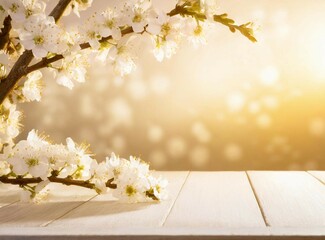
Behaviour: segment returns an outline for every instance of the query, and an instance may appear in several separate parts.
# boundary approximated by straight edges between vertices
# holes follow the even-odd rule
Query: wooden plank
[[[325,171],[308,171],[308,173],[310,173],[312,175],[324,184],[325,184]]]
[[[18,202],[5,207],[6,208],[0,208],[0,226],[25,227],[40,226],[60,217],[75,208],[79,206],[96,195],[95,191],[92,190],[74,186],[66,186],[59,184],[51,183],[50,187],[51,191],[48,202],[38,204],[24,203]]]
[[[287,239],[304,240],[309,239],[322,240],[324,237],[324,228],[269,228],[264,227],[260,228],[207,228],[201,227],[197,228],[181,227],[173,228],[163,227],[165,228],[157,227],[153,228],[149,227],[135,228],[130,227],[116,228],[65,228],[59,227],[31,228],[13,228],[9,227],[3,228],[0,225],[0,236],[5,239],[19,239],[30,239],[44,239],[45,235],[47,240],[68,239],[88,239],[92,240],[97,239],[132,239],[136,240],[151,239],[175,239],[179,240],[184,239],[201,239],[244,240],[242,239],[249,240],[282,240]]]
[[[247,227],[265,227],[264,221],[245,172],[191,172],[173,208],[164,225],[168,227],[188,227],[192,228],[199,227],[230,227],[234,228]]]
[[[0,183],[0,209],[13,203],[18,201],[20,199],[19,192],[20,191],[22,190],[17,186],[12,186],[14,185]]]
[[[165,220],[183,185],[188,174],[188,172],[161,172],[160,174],[168,179],[169,183],[169,198],[159,203],[143,203],[131,204],[118,202],[113,198],[111,194],[100,195],[83,205],[50,224],[49,226],[61,227],[65,228],[67,227],[71,228],[75,227],[82,228],[93,227],[97,229],[102,228],[111,229],[109,228],[123,227],[127,228],[132,227],[152,227],[161,226]]]
[[[198,228],[178,227],[177,228],[161,227],[134,227],[130,226],[126,228],[125,227],[105,228],[84,227],[82,228],[73,228],[51,227],[51,226],[40,228],[31,227],[27,228],[18,228],[8,227],[2,229],[0,225],[0,235],[9,235],[16,236],[14,235],[40,236],[44,235],[51,236],[65,235],[66,236],[81,236],[86,235],[99,236],[103,236],[104,239],[114,236],[127,236],[130,238],[131,235],[135,236],[139,235],[154,236],[202,236],[224,236],[235,235],[246,236],[244,235],[253,236],[255,235],[260,236],[270,235],[270,229],[265,227],[261,228],[206,228],[202,227]],[[320,234],[315,231],[308,231],[313,235]]]
[[[325,227],[325,188],[323,184],[306,172],[273,172],[269,171],[265,172],[254,172],[248,172],[248,173],[255,191],[264,213],[266,221],[270,226],[279,227]]]

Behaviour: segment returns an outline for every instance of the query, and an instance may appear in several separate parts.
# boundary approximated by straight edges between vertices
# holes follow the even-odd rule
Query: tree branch
[[[248,23],[240,25],[235,25],[232,19],[227,18],[227,14],[220,15],[214,15],[214,21],[218,22],[228,27],[233,32],[236,30],[240,31],[246,37],[253,42],[256,42],[256,39],[254,38],[252,30],[248,27]],[[186,4],[181,5],[176,5],[174,9],[170,11],[167,15],[171,17],[177,15],[185,16],[185,15],[194,17],[202,21],[206,20],[208,18],[203,14],[199,13],[190,11],[186,8]],[[51,58],[43,58],[42,60],[26,69],[26,74],[42,68],[46,67],[50,64],[64,58],[62,55],[56,55]],[[133,32],[132,27],[128,27],[122,31],[122,36]],[[83,43],[79,45],[81,49],[85,49],[90,47],[90,43]],[[104,42],[113,38],[110,35],[109,37],[105,37],[100,40],[100,42]]]
[[[54,57],[48,58],[44,58],[36,64],[32,65],[26,69],[26,74],[27,74],[36,70],[46,67],[50,64],[64,58],[63,55],[55,55]],[[172,16],[176,15],[181,14],[181,7],[177,5],[172,11],[167,14],[167,15]],[[133,33],[133,31],[132,27],[128,27],[121,31],[121,35],[124,36],[128,34]],[[83,43],[79,45],[81,49],[85,49],[90,47],[90,45],[87,41],[87,43]],[[107,36],[109,37],[104,37],[98,42],[104,42],[112,39],[112,36]]]
[[[66,177],[68,178],[59,178],[55,176],[51,176],[47,178],[50,182],[59,183],[70,186],[71,185],[78,186],[91,189],[96,189],[95,184],[92,183],[88,181],[71,179],[72,178]],[[36,184],[45,181],[40,178],[10,178],[2,176],[0,178],[0,182],[8,184],[18,185],[22,186],[30,184]],[[113,189],[117,189],[117,185],[112,183],[114,180],[114,178],[110,178],[106,183],[106,187]]]
[[[63,55],[55,55],[54,57],[48,58],[44,58],[40,61],[37,63],[26,68],[26,74],[27,74],[36,70],[46,67],[50,64],[64,58]],[[124,36],[127,34],[131,33],[133,32],[132,27],[128,27],[121,31],[121,35]],[[90,44],[88,43],[83,43],[79,45],[81,49],[85,49],[90,47]],[[99,42],[105,42],[112,39],[112,36],[108,36],[101,39]]]
[[[19,58],[12,68],[7,77],[3,79],[0,83],[0,104],[1,104],[9,93],[20,79],[22,77],[27,74],[26,73],[26,69],[32,60],[33,59],[33,55],[31,50],[25,50],[24,52]],[[56,23],[60,18],[68,5],[71,1],[72,0],[60,0],[56,6],[52,11],[49,15],[55,18]]]
[[[227,14],[225,12],[224,14],[218,15],[214,15],[213,18],[214,21],[222,24],[228,27],[231,32],[239,31],[242,35],[249,39],[250,41],[255,42],[257,41],[253,34],[253,31],[251,27],[251,22],[248,22],[244,24],[238,25],[236,25],[234,20],[229,18]],[[191,16],[195,18],[200,21],[205,21],[207,18],[205,14],[199,13],[187,8],[186,4],[182,4],[184,5],[178,5],[169,13],[166,15],[172,16],[176,14],[180,14],[182,16]]]
[[[6,79],[3,80],[4,84],[0,83],[0,103],[2,103],[6,95],[12,88],[20,78],[29,73],[42,68],[46,67],[50,64],[64,58],[64,56],[60,54],[50,58],[44,58],[37,63],[28,67],[31,60],[28,59],[21,62],[25,62],[30,61],[28,63],[21,66],[21,69],[15,69],[18,71],[13,71],[18,62],[19,59],[9,74]],[[214,15],[214,21],[218,22],[226,26],[233,32],[237,30],[246,37],[253,42],[256,42],[256,39],[254,38],[252,29],[249,27],[250,23],[239,25],[234,24],[233,20],[228,18],[226,13],[219,15]],[[204,14],[191,11],[192,10],[187,9],[186,4],[182,5],[176,5],[174,9],[170,11],[167,15],[170,16],[180,15],[183,16],[191,16],[201,21],[208,19]],[[57,6],[53,10],[50,15],[54,17],[56,20],[60,18],[68,4],[69,4],[71,0],[60,0]],[[128,27],[121,31],[123,36],[133,32],[132,27]],[[90,43],[83,43],[79,45],[81,49],[85,49],[90,47]],[[100,42],[104,42],[112,39],[112,36],[101,38]],[[5,82],[10,82],[10,87],[6,86]],[[62,10],[62,12],[58,12],[56,9]],[[29,54],[33,55],[31,52]],[[24,53],[21,57],[23,57]],[[12,74],[10,73],[15,72]]]
[[[3,25],[4,25],[2,29],[1,28],[0,37],[0,50],[5,49],[7,44],[9,41],[9,34],[12,27],[11,24],[11,18],[9,14],[4,20]]]

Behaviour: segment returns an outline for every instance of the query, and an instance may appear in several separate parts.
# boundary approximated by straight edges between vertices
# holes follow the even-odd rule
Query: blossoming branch
[[[255,41],[251,22],[239,25],[226,14],[218,14],[215,0],[111,0],[112,6],[101,12],[96,12],[85,20],[81,19],[77,26],[67,26],[60,18],[66,18],[72,13],[81,18],[80,12],[90,8],[93,0],[60,0],[51,12],[46,0],[4,0],[0,5],[0,151],[0,182],[19,185],[24,191],[22,197],[38,201],[44,197],[48,183],[53,182],[90,188],[100,193],[106,192],[107,188],[114,189],[113,194],[120,199],[133,202],[165,199],[167,181],[153,176],[149,170],[149,166],[140,159],[132,157],[128,160],[118,157],[114,154],[99,163],[88,151],[88,146],[77,145],[71,138],[67,138],[66,144],[52,144],[45,137],[39,136],[35,130],[31,130],[26,140],[15,143],[14,139],[19,135],[22,112],[17,110],[17,104],[25,102],[41,101],[44,84],[43,73],[50,72],[55,82],[71,90],[77,82],[84,82],[87,77],[87,69],[97,62],[103,62],[117,74],[123,76],[131,73],[136,67],[136,43],[141,40],[150,45],[154,57],[159,61],[169,58],[175,53],[179,45],[186,39],[196,47],[206,43],[204,35],[216,22],[226,26],[232,32],[239,32],[251,41]]]

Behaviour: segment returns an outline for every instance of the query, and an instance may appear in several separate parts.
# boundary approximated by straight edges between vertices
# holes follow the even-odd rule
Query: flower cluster
[[[90,188],[95,190],[99,193],[105,193],[109,187],[114,188],[113,195],[122,201],[133,202],[152,200],[160,200],[166,198],[166,189],[167,181],[160,178],[156,178],[150,173],[148,165],[140,159],[132,157],[129,160],[120,158],[113,154],[104,161],[99,163],[94,159],[88,151],[88,146],[83,144],[77,145],[71,138],[67,138],[65,145],[61,144],[50,144],[45,137],[38,135],[36,130],[30,131],[26,140],[23,140],[12,146],[5,146],[2,154],[0,154],[0,178],[14,181],[18,179],[20,186],[28,192],[28,196],[40,198],[36,195],[44,191],[45,187],[51,182],[60,182],[64,184],[74,184]]]
[[[80,17],[80,12],[89,8],[93,0],[60,0],[50,14],[46,0],[5,0],[0,3],[0,159],[0,182],[17,184],[26,190],[24,196],[40,199],[48,182],[58,182],[69,185],[76,185],[93,189],[100,193],[104,192],[109,188],[115,188],[114,195],[120,199],[133,202],[162,199],[166,197],[166,181],[152,176],[147,165],[139,159],[132,157],[128,160],[116,157],[114,154],[102,162],[97,162],[87,151],[83,144],[79,146],[69,137],[65,144],[52,144],[32,130],[26,139],[15,144],[14,139],[19,133],[21,113],[15,109],[18,103],[42,100],[43,74],[49,70],[57,83],[70,89],[74,87],[75,82],[84,82],[86,78],[87,68],[98,61],[106,63],[117,74],[123,76],[132,72],[136,67],[137,48],[135,43],[144,42],[151,46],[152,53],[158,61],[171,57],[184,39],[197,46],[205,43],[204,32],[213,23],[218,22],[226,26],[233,32],[238,31],[250,40],[255,41],[250,23],[238,25],[225,14],[217,15],[214,0],[114,0],[112,6],[101,12],[94,13],[90,18],[76,26],[68,26],[59,19],[73,13]]]

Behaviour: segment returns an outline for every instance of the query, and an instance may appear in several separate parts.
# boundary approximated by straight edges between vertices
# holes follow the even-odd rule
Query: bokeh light
[[[239,22],[254,21],[258,28],[257,36],[258,42],[253,44],[239,34],[233,34],[225,27],[217,25],[206,32],[207,44],[197,49],[189,44],[182,44],[174,57],[161,63],[156,61],[149,50],[142,44],[137,57],[139,64],[135,72],[123,78],[114,76],[111,69],[106,66],[96,65],[90,69],[87,82],[78,85],[71,91],[45,79],[46,86],[42,103],[25,104],[24,111],[29,112],[24,119],[25,133],[34,127],[46,132],[57,142],[65,142],[65,137],[70,136],[77,141],[85,141],[89,143],[98,160],[103,160],[112,150],[121,156],[136,155],[151,163],[152,167],[159,170],[203,170],[290,169],[325,169],[325,29],[323,25],[325,21],[325,1],[320,0],[310,1],[304,0],[292,1],[250,0],[240,4],[235,0],[219,0],[220,13],[226,12]],[[93,11],[104,8],[110,1],[99,0],[94,2]],[[77,24],[79,18],[75,18],[71,24]]]

